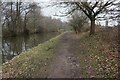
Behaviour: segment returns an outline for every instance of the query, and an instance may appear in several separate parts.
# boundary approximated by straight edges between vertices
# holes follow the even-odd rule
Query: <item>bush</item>
[[[86,16],[82,14],[82,11],[81,13],[77,13],[73,15],[71,20],[70,21],[70,26],[72,26],[74,31],[77,33],[81,32],[84,28],[82,27],[84,27],[87,22],[88,24],[88,20]],[[85,29],[85,31],[87,30],[89,29]],[[87,28],[87,27],[86,26],[86,28]]]

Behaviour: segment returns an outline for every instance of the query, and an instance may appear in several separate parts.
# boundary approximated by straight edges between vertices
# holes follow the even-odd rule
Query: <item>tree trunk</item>
[[[23,32],[24,34],[28,34],[29,32],[27,28],[26,29],[27,24],[26,26],[27,22],[27,15],[26,13],[24,20]]]
[[[92,19],[91,22],[90,33],[90,35],[95,34],[95,19]]]
[[[10,15],[11,19],[11,25],[9,30],[14,32],[13,21],[13,10],[12,5],[13,3],[11,1],[11,17]]]
[[[16,35],[19,35],[21,31],[20,26],[21,28],[20,17],[20,2],[17,2],[16,5],[16,27],[15,25],[16,29]],[[17,1],[18,1],[19,0],[17,0]]]

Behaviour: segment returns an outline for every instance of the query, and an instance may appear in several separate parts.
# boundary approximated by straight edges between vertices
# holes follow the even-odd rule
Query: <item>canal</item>
[[[58,35],[59,33],[52,32],[50,33],[43,33],[37,34],[25,35],[14,37],[2,38],[2,63],[3,63],[10,60],[14,57],[22,53],[23,52],[27,51],[27,50],[32,48],[33,47],[37,46],[37,45],[46,41]]]

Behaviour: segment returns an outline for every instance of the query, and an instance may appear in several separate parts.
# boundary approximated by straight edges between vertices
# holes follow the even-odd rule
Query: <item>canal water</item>
[[[37,45],[46,41],[58,35],[60,33],[56,33],[52,32],[50,33],[44,33],[36,34],[26,35],[14,37],[4,38],[2,38],[2,63],[3,63],[10,60],[14,57],[20,54],[25,51],[27,51],[27,50],[32,48],[33,47],[37,46]]]

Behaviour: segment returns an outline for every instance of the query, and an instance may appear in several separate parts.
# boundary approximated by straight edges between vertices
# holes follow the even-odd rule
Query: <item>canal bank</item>
[[[107,32],[106,30],[102,29],[94,34],[96,35],[89,36],[89,34],[85,32],[82,33],[77,35],[74,33],[72,33],[68,32],[60,35],[55,38],[52,39],[31,49],[32,50],[28,51],[24,54],[19,54],[21,55],[17,57],[10,61],[10,62],[3,65],[3,77],[8,78],[6,77],[15,78],[118,78],[118,58],[117,45],[117,36],[109,36],[105,34],[117,34],[116,29],[117,31],[117,27],[115,30]],[[112,39],[109,43],[108,39],[109,40]]]
[[[10,60],[16,56],[34,47],[38,45],[39,44],[45,43],[44,42],[49,40],[49,39],[53,38],[61,33],[55,32],[50,32],[48,33],[40,33],[28,35],[23,35],[15,37],[10,37],[4,38],[3,36],[1,43],[2,41],[1,45],[2,53],[1,51],[2,55],[1,54],[2,58],[2,63],[4,63]]]
[[[58,42],[59,44],[59,40],[64,33],[61,34],[54,38],[50,39],[50,40],[38,45],[38,46],[35,47],[17,56],[8,62],[4,64],[3,65],[2,71],[3,75],[4,78],[8,78],[9,77],[13,78],[18,77],[16,78],[23,77],[29,77],[34,76],[35,78],[39,76],[40,77],[46,78],[44,77],[46,77],[48,72],[47,68],[49,64],[49,63],[53,58],[56,54],[54,53],[55,47],[56,49]]]

